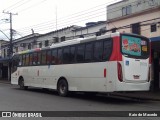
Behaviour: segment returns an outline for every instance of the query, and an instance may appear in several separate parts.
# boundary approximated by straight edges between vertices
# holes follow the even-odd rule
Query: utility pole
[[[4,14],[9,14],[10,18],[10,39],[9,52],[9,57],[11,57],[13,53],[13,42],[12,44],[13,39],[13,35],[12,22],[12,15],[18,15],[16,12],[16,14],[6,11],[8,12],[3,11]]]
[[[8,77],[10,82],[11,80],[11,70],[12,64],[11,59],[13,52],[13,42],[12,44],[13,39],[13,35],[12,22],[12,15],[19,15],[17,14],[18,13],[14,14],[10,12],[7,12],[3,11],[4,14],[9,14],[10,18],[10,38],[9,51],[9,65],[8,63],[9,70],[9,72]]]

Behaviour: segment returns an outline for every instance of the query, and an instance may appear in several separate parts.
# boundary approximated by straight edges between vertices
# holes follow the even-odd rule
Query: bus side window
[[[95,62],[99,62],[102,61],[103,46],[102,41],[97,41],[99,42],[95,42],[94,45],[94,55],[93,56],[95,57],[93,58]]]
[[[51,64],[56,64],[57,62],[57,49],[53,49],[52,52]]]
[[[46,63],[46,51],[42,51],[42,61],[41,61],[44,66]]]
[[[37,65],[38,58],[37,53],[33,53],[33,65]]]
[[[25,55],[22,55],[22,66],[25,66],[25,60],[26,62],[25,58],[26,59]]]
[[[75,46],[71,46],[70,49],[70,63],[74,63],[75,61]]]
[[[112,39],[108,38],[110,39],[108,39],[104,41],[103,54],[103,60],[107,61],[105,60],[109,60],[110,57],[112,52]]]
[[[26,60],[25,65],[28,66],[29,64],[29,54],[26,55]]]
[[[40,65],[41,63],[41,52],[38,52],[38,57],[37,64]]]
[[[63,59],[62,48],[58,49],[58,61],[57,59],[58,64],[63,64]]]
[[[15,72],[17,69],[19,62],[19,57],[18,56],[14,56],[12,60],[12,62],[11,73]]]
[[[77,46],[77,52],[76,59],[78,63],[80,63],[84,62],[84,56],[85,44],[81,44]]]
[[[30,56],[29,59],[30,57],[29,63],[30,67],[33,63],[33,54],[32,52],[29,56]]]
[[[70,51],[69,47],[65,47],[63,50],[63,63],[65,64],[69,64],[70,62]]]
[[[91,43],[87,43],[85,49],[85,61],[87,62],[91,62],[92,61],[93,53],[93,44]]]
[[[22,66],[22,55],[20,55],[19,58],[19,64],[17,65]]]
[[[51,63],[51,51],[49,51],[51,50],[47,51],[46,62],[47,60],[47,65]]]

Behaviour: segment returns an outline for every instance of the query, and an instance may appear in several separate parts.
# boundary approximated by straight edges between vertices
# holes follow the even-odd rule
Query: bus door
[[[136,36],[122,35],[121,40],[121,45],[122,59],[123,68],[124,74],[123,72],[124,78],[124,80],[127,82],[146,82],[148,80],[149,66],[149,43],[148,39],[144,38],[141,38]]]
[[[55,81],[54,80],[54,68],[55,70],[54,65],[51,65],[52,55],[51,56],[51,52],[49,49],[48,51],[44,51],[42,54],[42,58],[46,59],[42,61],[46,62],[44,63],[45,65],[43,69],[41,69],[42,79],[44,89],[45,88],[53,88],[54,90],[53,86]]]

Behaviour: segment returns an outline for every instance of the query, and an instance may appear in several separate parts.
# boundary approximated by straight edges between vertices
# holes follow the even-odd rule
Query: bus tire
[[[63,97],[66,97],[68,94],[68,84],[66,80],[65,79],[61,79],[58,83],[57,88],[58,94]]]
[[[28,86],[24,86],[24,81],[23,77],[20,77],[19,81],[19,85],[20,89],[24,89],[24,90],[28,89]]]

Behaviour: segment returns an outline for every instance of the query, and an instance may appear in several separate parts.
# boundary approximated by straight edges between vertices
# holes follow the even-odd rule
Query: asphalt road
[[[160,111],[160,101],[139,100],[124,98],[115,97],[101,96],[89,96],[81,94],[73,94],[68,97],[62,97],[58,96],[56,92],[50,91],[46,91],[41,89],[35,88],[29,88],[29,90],[20,90],[18,86],[14,86],[9,84],[4,84],[0,83],[0,111],[83,111],[119,111],[119,112],[123,111]],[[109,117],[92,117],[88,116],[90,117],[67,117],[39,118],[37,119],[43,120],[48,119],[69,120],[73,119],[84,120],[82,119],[88,120],[93,119],[98,120],[102,119],[105,120],[109,119],[114,120],[114,119],[118,120],[122,120],[123,119],[119,117],[113,117],[115,118]],[[135,117],[125,117],[124,119],[130,120],[134,120],[135,118]],[[151,118],[153,117],[147,117],[147,120],[159,119],[157,117]],[[136,119],[141,119],[146,120],[146,117],[136,117]],[[23,118],[24,119],[28,120],[26,119],[28,118]],[[118,112],[114,112],[117,114]],[[7,118],[7,120],[9,119],[11,118]],[[1,117],[0,120],[2,119]]]

